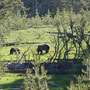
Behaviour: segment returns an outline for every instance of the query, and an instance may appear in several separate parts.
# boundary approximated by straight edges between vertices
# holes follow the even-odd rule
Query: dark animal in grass
[[[38,54],[43,54],[43,51],[45,51],[45,53],[48,53],[50,48],[49,45],[45,44],[41,45],[38,45],[37,50]]]
[[[20,50],[17,48],[11,48],[10,51],[10,55],[15,53],[16,54],[20,54]]]

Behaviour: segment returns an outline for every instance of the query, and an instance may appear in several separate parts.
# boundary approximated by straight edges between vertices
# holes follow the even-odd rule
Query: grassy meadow
[[[48,79],[49,77],[48,81],[49,89],[52,90],[59,90],[57,89],[64,90],[68,90],[65,88],[69,87],[71,79],[72,80],[76,81],[74,80],[76,80],[75,77],[74,78],[72,74],[68,74],[70,75],[48,75]],[[23,85],[24,78],[27,76],[19,76],[22,74],[15,74],[7,73],[4,77],[3,75],[1,80],[0,78],[0,87],[4,88],[4,90],[13,90],[11,89],[9,88],[15,87],[19,87]]]
[[[27,53],[27,59],[32,59],[31,51],[34,51],[35,52],[38,45],[41,44],[49,44],[50,46],[50,52],[52,52],[54,50],[53,45],[50,40],[52,39],[52,36],[48,33],[46,32],[50,31],[53,32],[51,31],[56,31],[56,29],[51,26],[48,27],[44,26],[42,27],[32,28],[24,29],[26,30],[13,31],[10,33],[11,34],[5,37],[6,39],[5,40],[6,44],[8,41],[9,43],[14,42],[18,43],[19,40],[19,44],[20,45],[10,46],[4,46],[0,49],[0,53],[2,57],[1,59],[4,60],[12,60],[10,59],[15,60],[16,56],[17,55],[10,55],[10,50],[12,47],[16,47],[20,49],[20,53],[19,57],[21,57],[24,52],[26,51],[29,46],[30,46],[30,48]],[[42,57],[45,56],[44,59],[47,55],[48,57],[48,54],[44,54],[46,55],[41,55]],[[32,43],[30,44],[20,44],[21,43]]]
[[[13,54],[15,55],[10,55],[10,50],[12,47],[16,47],[20,49],[20,55],[18,56],[20,59],[23,54],[28,48],[30,45],[30,47],[26,54],[27,54],[26,59],[30,59],[28,60],[32,59],[32,51],[35,52],[36,52],[37,46],[40,44],[49,44],[50,46],[50,50],[48,54],[40,55],[41,56],[41,60],[47,60],[47,56],[48,57],[51,55],[52,56],[54,52],[54,44],[55,46],[54,42],[55,44],[54,36],[56,36],[56,34],[47,33],[50,32],[56,32],[57,30],[56,28],[52,26],[47,26],[49,27],[45,26],[41,26],[40,28],[40,26],[38,27],[30,28],[22,30],[14,31],[11,32],[9,36],[8,34],[5,38],[5,43],[9,42],[8,43],[16,42],[16,45],[12,46],[4,46],[1,48],[0,49],[0,55],[2,56],[1,59],[2,60],[15,60],[17,56],[18,55]],[[69,58],[73,58],[75,54],[75,48],[71,48],[73,49],[69,52]],[[61,55],[62,53],[61,58],[63,58],[63,54],[65,51],[65,49],[63,49]],[[85,42],[82,42],[83,47],[86,48],[86,46]],[[60,43],[61,46],[63,46],[62,40]],[[69,41],[70,42],[69,44],[69,48],[71,44],[70,45],[71,41]],[[21,43],[25,43],[26,44],[21,44]],[[82,52],[81,53],[82,55]]]
[[[12,47],[16,47],[20,49],[20,56],[19,54],[18,58],[22,58],[21,57],[26,50],[30,45],[30,49],[25,53],[27,54],[26,59],[32,60],[33,58],[32,53],[33,52],[31,51],[36,52],[36,49],[39,44],[49,44],[50,46],[50,50],[48,54],[40,55],[40,62],[45,61],[51,56],[49,55],[53,55],[54,51],[54,44],[52,43],[53,37],[54,35],[46,32],[54,32],[58,31],[52,26],[44,26],[40,27],[30,28],[26,29],[17,31],[12,31],[9,35],[5,37],[5,43],[10,42],[8,43],[12,42],[16,42],[16,45],[14,46],[4,46],[1,48],[0,49],[1,60],[15,60],[17,59],[17,55],[13,54],[15,55],[10,55],[10,50]],[[71,74],[72,75],[68,74],[70,75],[66,74],[68,75],[49,75],[47,76],[51,78],[48,81],[49,86],[50,90],[67,90],[66,88],[70,85],[70,81],[75,79],[75,77]],[[1,79],[0,80],[0,87],[9,88],[13,86],[21,86],[23,83],[25,76],[18,76],[21,74],[16,74],[6,73],[6,75],[3,75]],[[70,53],[69,58],[73,58],[75,51],[74,51],[76,49],[73,49]],[[22,43],[27,43],[27,42],[32,44],[19,44]],[[9,89],[3,89],[6,90],[11,90]],[[86,43],[83,43],[84,47],[85,46],[84,44]],[[62,44],[62,43],[63,42],[59,43]],[[64,50],[63,51],[64,53]]]

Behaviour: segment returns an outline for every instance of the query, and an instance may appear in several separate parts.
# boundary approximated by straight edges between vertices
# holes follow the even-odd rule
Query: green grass
[[[31,28],[23,30],[13,31],[9,34],[11,35],[6,36],[5,42],[14,42],[19,41],[20,43],[25,42],[36,42],[34,43],[40,42],[40,44],[44,44],[45,43],[50,45],[50,52],[48,54],[42,55],[41,54],[41,59],[44,60],[46,60],[49,56],[49,54],[53,55],[54,51],[54,46],[52,42],[50,41],[54,38],[53,37],[51,34],[47,33],[48,31],[53,32],[57,31],[56,28],[55,28],[51,26],[49,27],[45,27],[35,28]],[[16,55],[10,55],[10,49],[13,47],[17,47],[19,48],[21,53],[20,52],[19,59],[25,51],[26,51],[30,44],[18,44],[20,45],[10,46],[6,46],[5,48],[5,46],[0,49],[0,55],[2,55],[2,58],[0,59],[5,60],[12,60],[10,59],[14,60],[16,59]],[[31,46],[28,52],[27,51],[28,56],[27,54],[27,59],[33,59],[32,58],[31,51],[33,50],[35,52],[38,45],[39,44],[31,44]],[[75,48],[72,48],[72,50],[69,54],[69,58],[73,58],[75,53]],[[61,58],[63,58],[63,53],[65,52],[65,48],[64,50],[63,48]],[[86,47],[86,46],[84,42],[82,44],[85,49]],[[61,46],[60,48],[63,46],[62,41],[60,41]],[[70,44],[69,45],[70,47]],[[30,58],[29,57],[30,55]]]
[[[48,33],[45,33],[49,30],[50,32],[50,30],[54,31],[56,29],[50,28],[28,28],[30,29],[15,31],[13,31],[9,34],[11,35],[6,36],[5,42],[15,42],[19,40],[21,42],[31,42],[32,43],[33,42],[38,43],[36,42],[40,42],[40,44],[45,43],[50,44],[51,49],[53,46],[50,42],[50,37],[52,36]],[[20,56],[20,58],[26,49],[27,51],[27,49],[29,46],[29,44],[22,44],[24,45],[21,44],[14,46],[6,46],[5,48],[5,46],[0,49],[0,53],[2,56],[2,60],[6,59],[4,60],[10,60],[11,59],[15,60],[16,55],[10,55],[10,48],[14,47],[18,47],[19,48],[21,52]],[[38,45],[39,44],[31,44],[31,46],[28,52],[26,53],[30,54],[31,52],[31,50],[36,51],[36,49]],[[44,55],[45,57],[48,55]]]
[[[24,80],[24,76],[17,76],[20,74],[12,74],[8,73],[3,76],[2,77],[0,80],[0,87],[3,87],[6,88],[4,87],[9,88],[12,86],[18,86],[22,85],[22,84]]]
[[[10,35],[5,38],[8,38],[4,41],[9,42],[13,42],[17,40],[15,39],[19,38],[17,37],[22,38],[22,42],[49,42],[50,40],[50,34],[45,32],[50,31],[56,31],[55,28],[49,27],[50,28],[45,28],[41,27],[43,28],[31,28],[23,30],[16,31],[12,31]]]
[[[72,74],[70,75],[71,74],[67,75],[48,75],[48,78],[50,78],[48,81],[49,86],[50,90],[56,90],[61,89],[62,90],[66,90],[66,89],[69,85],[71,80],[75,79]],[[0,79],[0,87],[7,88],[13,87],[14,85],[14,87],[19,86],[19,87],[23,85],[23,83],[25,76],[18,76],[21,74],[14,74],[8,73]],[[60,85],[56,87],[50,85]]]

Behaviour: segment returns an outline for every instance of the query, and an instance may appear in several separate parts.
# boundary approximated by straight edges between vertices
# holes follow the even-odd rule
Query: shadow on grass
[[[62,75],[51,75],[52,78],[48,80],[49,89],[52,90],[69,90],[66,88],[70,86],[70,82],[73,80],[75,83],[77,81],[74,75],[70,74],[66,74]]]
[[[71,74],[66,74],[62,75],[58,74],[60,75],[48,75],[52,78],[48,80],[48,85],[50,90],[68,90],[67,87],[70,86],[70,83],[72,80],[76,82],[76,80],[75,76]],[[0,84],[0,89],[2,89],[6,90],[8,88],[19,88],[23,85],[24,79],[18,79],[20,80],[15,80],[14,82],[6,84]]]
[[[0,84],[0,89],[5,88],[3,89],[8,88],[14,88],[19,87],[23,84],[24,80],[25,79],[21,79],[17,80],[11,83],[5,84]]]

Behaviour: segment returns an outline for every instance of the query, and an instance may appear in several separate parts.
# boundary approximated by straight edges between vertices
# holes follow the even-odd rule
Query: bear
[[[20,50],[17,48],[11,48],[10,51],[10,55],[15,53],[16,54],[20,54]]]
[[[43,54],[43,49],[47,54],[49,52],[50,46],[46,44],[42,44],[44,45],[38,45],[37,50],[38,54],[41,53],[39,54]]]

